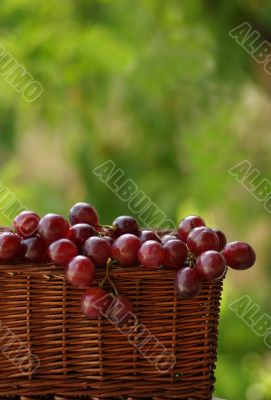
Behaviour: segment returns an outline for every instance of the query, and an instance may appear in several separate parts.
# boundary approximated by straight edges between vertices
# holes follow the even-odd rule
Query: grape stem
[[[188,252],[188,256],[189,266],[193,268],[195,267],[195,258],[196,258],[194,254],[189,250]]]
[[[108,228],[113,229],[113,227],[109,225],[100,225],[97,227],[102,228]],[[105,236],[103,232],[99,231],[98,236],[103,238]]]
[[[106,281],[109,283],[114,292],[115,296],[119,295],[118,294],[118,291],[115,285],[111,279],[109,274],[110,270],[110,265],[111,267],[112,261],[110,257],[107,262],[106,271],[105,277],[103,279],[100,283],[99,286],[100,288],[104,288],[103,287]]]
[[[98,225],[99,228],[109,228],[113,229],[113,226],[109,225]]]

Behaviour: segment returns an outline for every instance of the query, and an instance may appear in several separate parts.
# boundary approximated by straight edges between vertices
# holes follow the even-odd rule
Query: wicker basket
[[[177,298],[174,286],[175,270],[150,271],[140,268],[112,268],[110,275],[120,293],[128,296],[134,305],[136,318],[120,330],[105,319],[97,321],[89,321],[80,312],[80,297],[83,291],[72,287],[65,282],[62,268],[50,265],[19,265],[0,265],[0,339],[1,343],[0,362],[0,399],[7,397],[19,399],[38,398],[85,398],[144,398],[211,399],[214,387],[214,371],[217,354],[218,325],[222,283],[205,283],[201,292],[195,299],[183,301]],[[101,279],[105,272],[98,272],[97,280]]]

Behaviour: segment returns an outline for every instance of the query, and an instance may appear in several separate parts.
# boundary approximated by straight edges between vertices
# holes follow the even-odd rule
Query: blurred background
[[[102,223],[110,224],[117,215],[131,214],[125,203],[91,172],[104,161],[111,160],[170,218],[177,222],[184,216],[191,213],[201,214],[211,226],[218,226],[226,232],[229,240],[246,240],[254,246],[258,255],[257,266],[245,272],[229,271],[224,289],[217,370],[216,396],[228,400],[271,400],[271,351],[260,337],[229,309],[229,305],[244,295],[250,296],[252,304],[260,305],[259,317],[266,313],[271,317],[271,300],[270,215],[261,203],[229,173],[230,169],[245,159],[261,172],[259,179],[271,179],[270,161],[271,141],[271,76],[228,33],[232,29],[247,20],[260,34],[260,41],[271,40],[271,2],[266,0],[213,1],[209,0],[138,0],[134,2],[122,0],[45,0],[0,0],[0,44],[45,88],[42,96],[30,104],[8,84],[0,72],[0,187],[6,186],[27,208],[43,213],[56,212],[66,215],[73,202],[84,200],[93,203],[100,213]],[[10,223],[2,212],[0,224]]]

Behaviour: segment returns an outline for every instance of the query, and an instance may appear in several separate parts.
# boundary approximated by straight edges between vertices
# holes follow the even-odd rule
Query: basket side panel
[[[87,396],[102,397],[115,397],[119,396],[144,397],[158,396],[185,399],[210,399],[213,390],[217,343],[217,329],[222,282],[205,283],[202,292],[194,299],[185,301],[178,299],[174,287],[175,271],[125,271],[112,271],[112,278],[120,293],[126,295],[134,305],[134,312],[127,324],[118,328],[105,318],[98,321],[88,321],[80,312],[80,298],[82,291],[67,285],[61,273],[49,274],[35,271],[31,271],[13,275],[0,274],[0,316],[1,326],[10,330],[20,342],[26,354],[22,371],[4,352],[4,339],[0,337],[2,348],[0,355],[0,396],[21,395],[30,396],[55,394],[65,397]],[[13,341],[7,350],[16,350]]]

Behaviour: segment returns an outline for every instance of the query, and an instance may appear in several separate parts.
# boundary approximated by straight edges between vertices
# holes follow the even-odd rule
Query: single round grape
[[[222,254],[216,251],[207,251],[201,254],[197,259],[196,264],[196,268],[202,280],[209,281],[216,281],[222,278],[226,271],[226,263],[225,259]]]
[[[21,251],[21,241],[19,237],[15,234],[11,232],[2,232],[4,233],[0,233],[0,260],[3,261],[9,261],[13,260],[20,255]]]
[[[122,266],[132,266],[138,264],[138,251],[141,245],[141,240],[136,236],[132,234],[124,234],[115,240],[112,246],[112,254],[113,258],[117,260]]]
[[[94,236],[98,236],[98,233],[95,228],[90,225],[84,223],[80,223],[74,225],[70,227],[69,234],[68,238],[72,241],[80,248],[85,242],[88,238]]]
[[[70,261],[65,270],[65,276],[67,281],[72,285],[79,288],[85,288],[90,287],[94,279],[95,275],[95,266],[92,260],[84,256],[80,255],[75,257]]]
[[[182,241],[177,239],[173,240],[168,240],[163,246],[165,250],[165,265],[168,267],[179,268],[183,267],[186,260],[188,256],[188,252],[186,244]]]
[[[154,269],[159,267],[165,263],[165,250],[161,244],[156,241],[152,240],[143,243],[139,250],[138,255],[139,260],[142,265],[146,268],[150,268]]]
[[[111,257],[112,253],[112,249],[110,244],[104,238],[98,237],[93,237],[95,236],[88,238],[83,247],[83,254],[92,259],[92,260],[98,268],[99,267],[106,267],[108,259]]]
[[[137,236],[139,235],[139,226],[135,218],[134,218],[130,216],[118,216],[113,222],[113,228],[115,232],[116,237],[119,237],[120,235],[127,234],[133,234]]]
[[[107,315],[111,323],[115,324],[116,325],[121,325],[127,323],[131,317],[131,315],[133,312],[133,306],[132,304],[126,296],[122,295],[116,295],[118,296],[114,297],[107,311]]]
[[[208,250],[214,250],[218,251],[219,247],[219,240],[216,234],[212,229],[205,227],[197,227],[192,230],[189,234],[187,238],[187,245],[189,249],[193,254],[198,255]]]
[[[109,306],[111,301],[111,297],[106,291],[101,288],[97,287],[92,287],[87,289],[82,296],[81,301],[81,310],[84,315],[89,319],[94,320],[100,317],[104,316]]]
[[[73,225],[81,223],[85,223],[90,225],[96,228],[99,224],[99,219],[98,214],[95,208],[91,205],[87,203],[83,202],[79,202],[74,205],[73,206],[70,210],[70,221],[72,225]]]
[[[140,234],[140,238],[142,242],[142,243],[147,241],[150,240],[154,240],[158,242],[162,242],[161,241],[159,237],[154,231],[148,230],[143,230]]]
[[[40,219],[39,224],[38,231],[39,235],[49,243],[51,243],[59,239],[67,237],[69,230],[69,224],[67,220],[63,217],[57,214],[53,214],[51,213],[46,215]]]
[[[180,222],[178,230],[179,239],[185,242],[189,234],[194,228],[202,226],[205,226],[205,222],[204,221],[201,217],[197,216],[187,216]]]
[[[40,218],[37,214],[31,211],[23,211],[14,218],[13,225],[18,235],[24,238],[31,237],[35,235],[38,229]]]
[[[163,235],[161,239],[162,244],[164,245],[167,241],[172,240],[176,240],[177,238],[176,236],[167,234],[165,235]]]
[[[46,242],[40,237],[37,236],[35,237],[28,238],[23,240],[21,246],[21,252],[23,260],[29,262],[38,263],[42,263],[47,261],[47,251],[48,247]]]
[[[192,298],[198,294],[201,290],[202,286],[202,282],[200,277],[196,269],[190,267],[186,267],[179,270],[176,275],[176,285],[177,291],[181,299],[188,299]]]
[[[244,270],[249,268],[253,266],[256,260],[256,255],[254,249],[248,244],[240,241],[236,241],[227,244],[224,249],[222,253],[225,258],[227,265],[232,268],[238,270]]]
[[[71,241],[68,239],[60,239],[50,244],[48,251],[48,254],[51,261],[59,265],[67,265],[71,260],[73,258],[77,256],[78,252],[76,245]]]
[[[219,240],[219,248],[218,250],[219,252],[223,250],[227,243],[227,239],[225,235],[221,230],[217,229],[213,229],[217,236]]]

